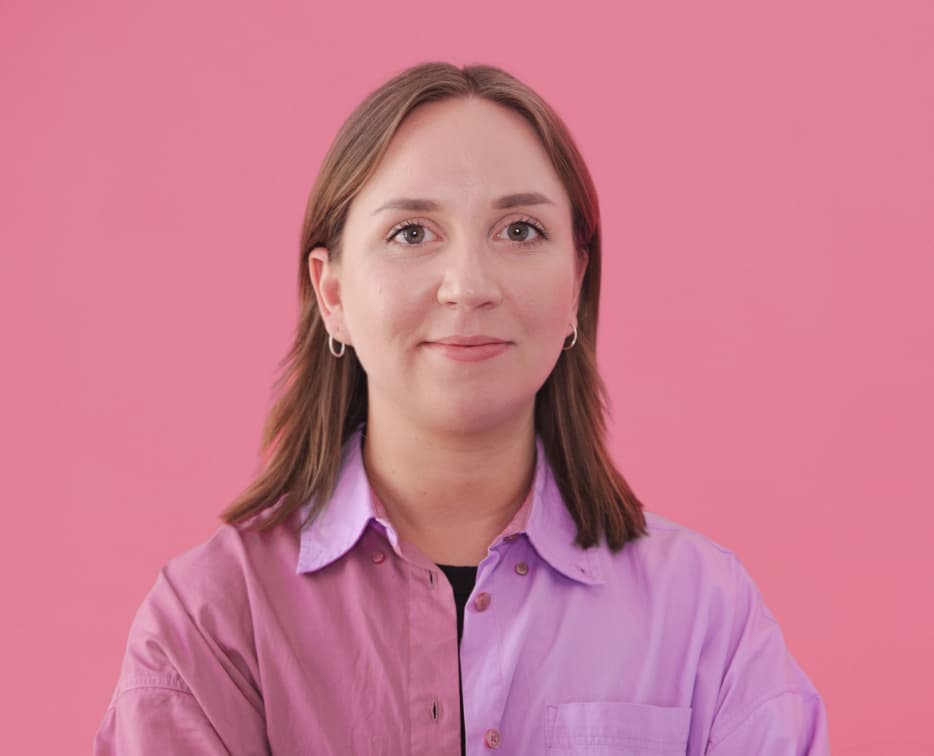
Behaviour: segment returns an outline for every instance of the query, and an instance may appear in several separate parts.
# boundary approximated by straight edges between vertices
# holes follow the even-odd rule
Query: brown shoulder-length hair
[[[298,277],[300,313],[294,343],[279,368],[283,371],[273,386],[276,398],[264,427],[260,473],[220,516],[226,523],[273,528],[314,498],[303,528],[313,519],[332,495],[339,477],[343,444],[367,417],[368,397],[365,372],[352,349],[341,359],[334,359],[328,351],[328,337],[309,276],[308,255],[315,246],[326,246],[332,259],[340,254],[342,231],[350,203],[374,171],[400,124],[417,106],[450,98],[481,97],[519,113],[535,130],[570,198],[576,251],[588,257],[578,307],[578,339],[573,348],[562,352],[552,372],[536,394],[535,423],[564,501],[578,528],[576,543],[584,549],[600,543],[601,534],[615,553],[628,541],[647,534],[643,507],[613,463],[606,449],[604,412],[608,405],[607,391],[598,372],[595,352],[599,301],[601,252],[599,208],[594,182],[565,124],[541,97],[506,71],[491,65],[467,65],[461,68],[447,62],[426,62],[407,68],[368,95],[345,121],[326,155],[308,200],[301,234]]]

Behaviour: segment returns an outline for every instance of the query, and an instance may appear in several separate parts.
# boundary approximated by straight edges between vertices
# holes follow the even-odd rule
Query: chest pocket
[[[548,705],[546,712],[546,753],[550,756],[631,756],[644,754],[648,756],[686,754],[692,707],[673,707],[623,702],[602,701],[598,702],[577,702]]]

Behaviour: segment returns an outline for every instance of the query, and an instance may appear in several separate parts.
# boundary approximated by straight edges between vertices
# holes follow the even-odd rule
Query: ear
[[[329,259],[329,250],[325,247],[320,246],[312,249],[308,255],[308,266],[310,279],[314,289],[318,306],[328,332],[337,340],[350,345],[349,336],[346,330],[342,305],[340,295],[340,285],[337,265]]]

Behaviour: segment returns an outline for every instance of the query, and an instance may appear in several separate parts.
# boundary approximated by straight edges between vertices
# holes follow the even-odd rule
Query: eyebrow
[[[555,204],[546,196],[537,192],[524,192],[505,195],[495,200],[491,204],[492,209],[506,209],[519,206],[527,206],[539,204]],[[410,198],[399,198],[388,201],[374,211],[373,215],[388,209],[399,209],[418,212],[426,212],[439,210],[442,206],[439,202],[430,199]]]

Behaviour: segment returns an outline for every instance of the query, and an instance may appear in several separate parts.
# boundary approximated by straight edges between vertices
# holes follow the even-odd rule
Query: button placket
[[[495,573],[496,561],[508,561],[500,566],[500,570],[509,569],[509,548],[501,550],[494,550],[491,559],[484,564],[485,575],[478,575],[477,587],[483,586],[489,589],[475,592],[470,599],[467,607],[468,615],[476,614],[472,621],[465,616],[464,642],[461,647],[462,659],[470,660],[464,668],[464,686],[469,689],[473,680],[482,679],[491,687],[476,705],[465,696],[465,712],[469,718],[490,724],[500,725],[499,718],[503,710],[505,689],[503,675],[501,639],[495,634],[490,635],[497,617],[493,615],[492,594],[505,587],[496,582],[508,580],[508,573]],[[503,742],[502,734],[496,725],[481,731],[485,750],[499,749]],[[512,599],[506,590],[499,598],[504,602],[497,612],[508,611]],[[504,540],[516,540],[518,533],[511,538],[507,536]],[[482,643],[483,654],[476,653]]]
[[[410,679],[419,683],[409,688],[409,694],[405,704],[408,714],[410,743],[405,753],[430,753],[450,747],[452,754],[455,741],[459,741],[459,728],[451,725],[456,721],[459,726],[458,685],[458,664],[456,630],[446,613],[448,583],[441,570],[418,550],[403,541],[399,560],[391,562],[406,581],[405,609],[410,632],[404,633],[408,660],[404,662]],[[449,634],[450,642],[440,656],[424,653],[426,640],[430,641],[434,650],[438,638]],[[453,616],[454,604],[451,598],[450,608]]]

